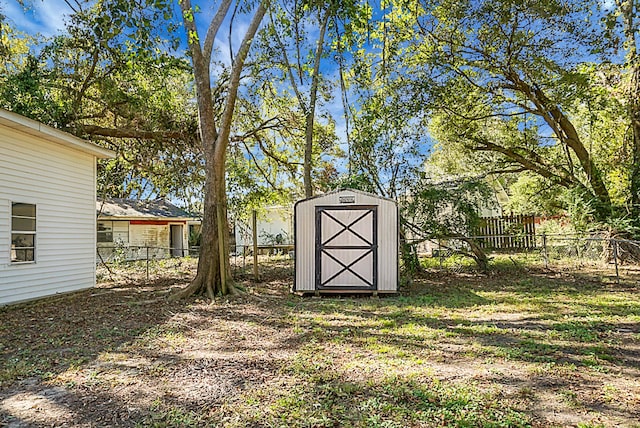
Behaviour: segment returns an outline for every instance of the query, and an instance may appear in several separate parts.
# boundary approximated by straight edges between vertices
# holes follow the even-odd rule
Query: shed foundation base
[[[317,297],[321,295],[370,295],[373,297],[377,297],[383,295],[391,295],[398,294],[398,291],[386,290],[320,290],[306,291],[298,290],[293,293],[300,295],[307,296],[312,296]]]

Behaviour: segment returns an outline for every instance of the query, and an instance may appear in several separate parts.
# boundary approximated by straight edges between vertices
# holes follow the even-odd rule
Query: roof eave
[[[102,214],[98,214],[98,219],[105,220],[126,221],[130,221],[132,220],[137,221],[141,220],[156,221],[196,221],[200,219],[192,217],[165,217],[133,216],[114,216]]]
[[[70,134],[41,123],[37,121],[9,111],[0,108],[0,124],[32,135],[42,137],[44,135],[52,142],[90,154],[103,159],[114,158],[116,154],[112,151],[98,146],[85,140],[81,139]]]

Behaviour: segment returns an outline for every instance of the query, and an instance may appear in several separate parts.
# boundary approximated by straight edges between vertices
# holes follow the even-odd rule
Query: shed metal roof
[[[391,202],[397,205],[397,202],[393,199],[372,193],[350,188],[340,188],[335,190],[320,194],[315,195],[311,197],[299,200],[295,204],[296,206],[301,203],[305,203],[309,201],[330,197],[332,195],[343,193],[347,193],[358,194],[383,200]]]

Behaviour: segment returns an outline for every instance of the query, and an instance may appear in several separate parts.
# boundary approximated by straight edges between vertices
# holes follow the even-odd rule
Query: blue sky
[[[26,8],[21,5],[18,0],[0,0],[0,10],[8,19],[11,25],[18,30],[33,36],[40,35],[44,38],[48,38],[60,33],[64,32],[66,17],[73,12],[64,0],[25,0]],[[322,105],[322,110],[329,112],[336,122],[336,132],[345,155],[348,151],[343,106],[341,98],[339,84],[335,83],[334,88],[334,97]],[[219,2],[215,1],[208,1],[192,0],[192,3],[199,5],[201,10],[196,19],[201,36],[206,34],[206,29],[214,14]],[[220,28],[216,42],[217,54],[214,59],[230,65],[229,44],[229,28],[228,21]],[[240,44],[251,17],[240,15],[235,19],[231,36],[231,43],[235,53]],[[339,82],[338,67],[331,61],[325,58],[322,70],[331,82]],[[346,159],[341,159],[336,166],[339,171],[346,171],[347,165]],[[211,74],[217,74],[215,67]],[[186,49],[186,42],[182,49]],[[265,22],[269,18],[265,17]]]
[[[0,0],[0,10],[9,20],[14,27],[23,32],[32,35],[40,34],[43,38],[50,37],[64,30],[66,16],[72,12],[64,0],[26,0],[27,8],[23,7],[17,0]],[[336,97],[323,107],[329,111],[337,121],[337,131],[342,141],[346,141],[343,114],[343,109],[340,94],[336,93]],[[196,21],[199,25],[199,31],[204,35],[207,26],[213,16],[218,2],[202,1],[193,1],[194,4],[200,4],[201,11]],[[229,65],[230,61],[228,42],[228,24],[224,24],[219,32],[216,44],[219,53],[217,59]],[[239,46],[248,24],[248,16],[239,16],[234,23],[231,39],[234,50]],[[337,69],[334,64],[326,64],[330,61],[325,60],[325,72],[331,81],[338,82]],[[338,86],[334,89],[339,90]]]
[[[38,33],[46,37],[51,36],[63,29],[65,16],[70,10],[63,0],[33,0],[30,9],[23,8],[16,0],[0,0],[0,10],[15,26],[19,30],[32,35]]]
[[[27,7],[23,7],[18,0],[0,0],[0,10],[18,30],[31,35],[39,34],[45,37],[50,37],[64,30],[66,18],[72,11],[64,0],[25,0]],[[200,3],[201,12],[197,19],[200,31],[204,34],[207,26],[213,16],[217,2],[193,1],[194,5]],[[234,48],[238,46],[248,24],[247,20],[242,15],[234,24],[234,31],[232,35],[232,41]],[[217,40],[219,46],[227,44],[227,27],[222,27]],[[228,49],[221,49],[221,55],[228,62]]]

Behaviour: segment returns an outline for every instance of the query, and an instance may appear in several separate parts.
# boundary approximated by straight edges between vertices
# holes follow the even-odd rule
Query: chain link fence
[[[535,267],[559,271],[575,270],[586,271],[617,281],[640,281],[640,241],[613,238],[594,235],[590,236],[576,235],[543,234],[539,235],[499,235],[471,236],[464,239],[449,238],[432,240],[422,243],[417,248],[426,268],[444,270],[460,270],[474,266],[469,239],[490,257],[490,267],[506,264],[522,267]]]
[[[98,266],[98,275],[102,277],[109,277],[113,279],[143,279],[147,281],[171,272],[175,270],[187,274],[196,268],[200,249],[196,246],[188,248],[177,248],[153,246],[117,245],[99,245],[96,250],[96,259]],[[267,269],[275,263],[289,263],[293,273],[293,245],[259,245],[255,257],[252,245],[240,245],[231,247],[230,256],[230,265],[234,275],[238,273],[258,274],[262,268]],[[254,270],[254,264],[259,268]]]
[[[539,235],[495,235],[471,236],[464,239],[454,238],[430,240],[420,243],[417,248],[423,266],[430,270],[459,272],[476,269],[471,253],[469,239],[485,252],[490,259],[489,268],[493,269],[502,267],[521,268],[537,268],[560,272],[576,272],[589,273],[605,280],[619,282],[640,282],[640,241],[612,238],[604,236],[543,234]],[[174,269],[186,274],[195,272],[200,248],[194,247],[186,249],[146,246],[102,246],[96,249],[99,274],[120,277],[131,275],[147,281],[151,278],[161,276]],[[293,273],[294,249],[292,245],[275,245],[259,246],[255,255],[252,245],[233,246],[230,253],[230,264],[234,274],[250,275],[257,278],[274,266],[285,267]]]
[[[164,276],[168,273],[185,274],[190,270],[190,266],[196,264],[191,260],[198,255],[198,247],[184,248],[177,248],[154,246],[117,245],[106,245],[100,244],[96,249],[97,276],[99,280],[103,278],[108,278],[112,280],[133,280],[137,281],[144,280],[148,282],[152,279]]]

